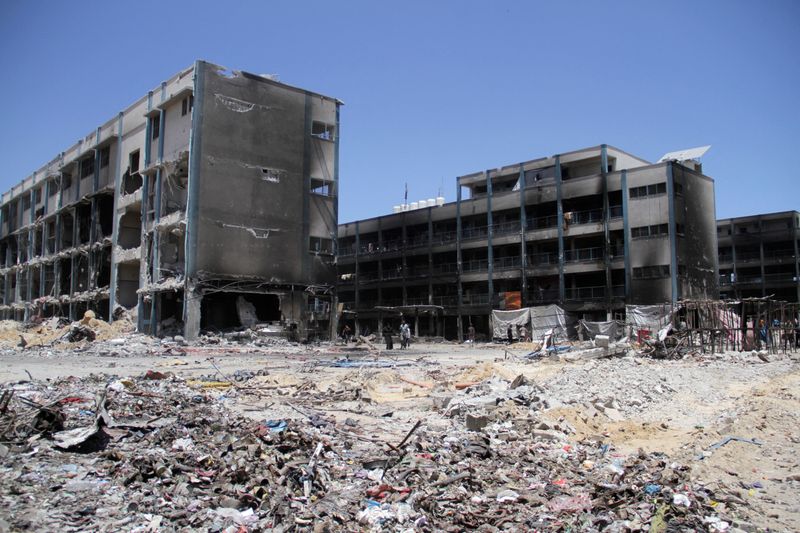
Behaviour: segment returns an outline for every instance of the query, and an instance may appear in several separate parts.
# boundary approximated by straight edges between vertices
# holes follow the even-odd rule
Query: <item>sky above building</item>
[[[275,74],[280,81],[341,99],[340,223],[384,214],[403,201],[406,184],[410,201],[438,196],[455,200],[456,176],[603,143],[610,144],[654,162],[669,151],[709,144],[713,147],[703,158],[704,172],[715,179],[717,218],[800,208],[800,179],[795,158],[800,152],[800,1],[572,1],[568,2],[478,1],[331,2],[309,1],[76,2],[8,0],[0,4],[0,98],[5,104],[0,130],[0,187],[4,192],[182,68],[199,59],[258,74]]]

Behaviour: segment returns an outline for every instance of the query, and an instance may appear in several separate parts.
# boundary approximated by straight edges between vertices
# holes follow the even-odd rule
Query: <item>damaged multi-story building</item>
[[[356,328],[382,328],[382,317],[412,316],[416,334],[462,339],[467,322],[486,332],[491,310],[556,304],[589,320],[604,320],[623,314],[626,304],[656,304],[688,299],[718,298],[714,181],[703,173],[699,158],[706,148],[666,154],[658,163],[652,163],[611,146],[602,145],[457,177],[457,201],[445,204],[443,198],[396,206],[395,213],[339,225],[339,299],[345,311],[345,318],[356,322]]]
[[[720,290],[723,297],[732,299],[769,297],[789,302],[800,302],[800,214],[796,210],[723,219],[717,221],[719,260]]]
[[[339,100],[281,83],[270,77],[234,71],[199,60],[193,66],[174,75],[5,193],[0,211],[1,317],[23,320],[38,316],[64,315],[76,320],[88,309],[109,320],[123,307],[136,312],[138,329],[153,334],[182,330],[187,338],[196,337],[201,329],[216,329],[262,322],[278,323],[298,337],[327,336],[331,327],[330,311],[335,308],[335,247],[338,213]]]

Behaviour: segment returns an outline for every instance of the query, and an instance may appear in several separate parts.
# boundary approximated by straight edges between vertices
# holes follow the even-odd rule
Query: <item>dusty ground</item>
[[[389,368],[334,368],[324,364],[349,355],[351,361],[375,360],[367,351],[327,345],[245,353],[216,347],[199,347],[182,354],[178,349],[164,355],[127,355],[40,349],[4,352],[0,357],[0,383],[102,374],[131,376],[154,370],[193,380],[222,379],[236,383],[240,373],[247,381],[219,391],[223,404],[253,419],[304,419],[311,409],[367,429],[368,438],[398,442],[418,418],[431,428],[448,428],[447,412],[431,409],[437,398],[454,396],[457,385],[480,382],[493,377],[509,381],[520,374],[543,389],[549,407],[541,413],[544,420],[567,427],[570,440],[589,438],[610,441],[621,451],[665,452],[674,460],[690,466],[693,478],[729,496],[713,505],[739,530],[800,531],[800,360],[796,354],[771,356],[768,363],[747,354],[691,357],[680,361],[660,361],[631,357],[572,362],[522,359],[520,351],[510,354],[500,345],[415,344],[410,350],[381,353],[378,360],[395,364]],[[613,401],[615,417],[604,416],[586,405],[595,400]],[[709,447],[729,436],[756,440],[760,445],[735,440],[709,452]],[[303,396],[302,390],[310,384],[327,395]],[[354,384],[363,397],[349,397]],[[154,351],[144,345],[141,352]]]

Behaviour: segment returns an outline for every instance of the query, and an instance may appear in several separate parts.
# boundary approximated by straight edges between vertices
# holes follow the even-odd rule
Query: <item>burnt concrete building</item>
[[[335,248],[338,208],[339,100],[265,78],[200,61],[179,72],[63,152],[3,195],[0,211],[1,317],[25,320],[36,314],[79,317],[88,309],[109,320],[120,306],[136,311],[139,330],[157,335],[169,327],[193,339],[202,328],[216,329],[254,322],[277,322],[301,336],[320,334],[330,326],[330,310],[335,307]]]
[[[720,290],[722,297],[731,299],[768,297],[789,302],[800,302],[800,219],[798,211],[789,211],[717,220]]]
[[[703,174],[698,160],[671,153],[655,164],[610,146],[602,145],[457,177],[457,201],[449,203],[425,201],[424,208],[403,206],[398,213],[339,225],[339,297],[346,319],[355,320],[358,327],[378,328],[384,317],[413,316],[417,334],[462,338],[468,322],[487,332],[490,310],[557,304],[588,319],[601,320],[624,312],[625,304],[655,304],[690,298],[718,298],[717,247],[713,180]]]

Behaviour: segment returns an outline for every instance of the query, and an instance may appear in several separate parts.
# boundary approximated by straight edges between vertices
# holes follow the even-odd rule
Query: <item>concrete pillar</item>
[[[457,178],[456,215],[456,237],[457,269],[457,336],[459,342],[463,342],[463,327],[462,318],[463,296],[463,289],[461,280],[462,276],[462,251],[461,247],[462,235],[461,202],[462,191],[461,190],[460,179]]]
[[[555,155],[555,181],[556,187],[557,219],[558,249],[559,273],[559,303],[563,304],[565,299],[564,256],[564,241],[563,218],[562,183],[562,179],[560,159],[560,155]]]
[[[199,335],[201,322],[201,310],[202,296],[191,284],[187,283],[186,290],[184,296],[184,337],[188,340],[196,340]]]

